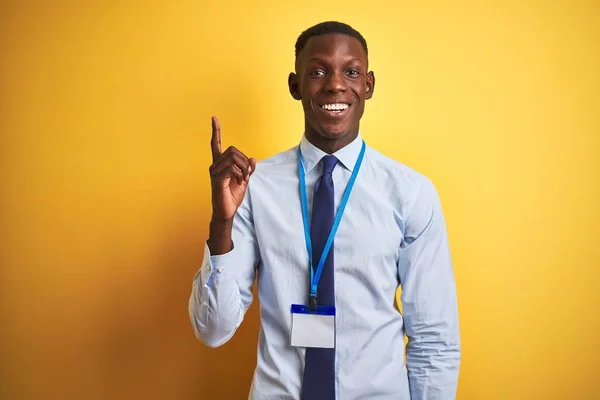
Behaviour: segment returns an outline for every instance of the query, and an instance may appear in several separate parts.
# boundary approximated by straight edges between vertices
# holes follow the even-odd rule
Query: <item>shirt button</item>
[[[216,270],[220,273],[224,271],[224,268],[222,267],[220,267]]]

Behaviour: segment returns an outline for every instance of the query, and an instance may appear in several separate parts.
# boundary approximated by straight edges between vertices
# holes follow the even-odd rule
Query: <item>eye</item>
[[[360,71],[356,69],[351,69],[347,71],[347,74],[351,76],[356,76],[360,75]]]
[[[320,69],[319,69],[310,72],[309,75],[318,77],[320,76],[324,76],[326,72]]]

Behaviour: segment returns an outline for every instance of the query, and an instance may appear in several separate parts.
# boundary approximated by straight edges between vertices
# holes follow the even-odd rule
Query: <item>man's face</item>
[[[343,34],[325,34],[310,38],[296,59],[296,74],[290,74],[289,82],[290,92],[295,99],[302,101],[306,123],[307,134],[316,134],[327,140],[336,140],[358,133],[359,123],[364,111],[365,100],[371,98],[374,87],[374,74],[368,71],[368,62],[366,53],[361,44],[356,38]]]

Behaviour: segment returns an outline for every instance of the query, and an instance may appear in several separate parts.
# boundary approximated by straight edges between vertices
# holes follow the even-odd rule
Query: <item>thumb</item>
[[[250,164],[249,171],[249,175],[252,175],[256,169],[256,164],[257,162],[255,158],[250,158],[249,160]]]

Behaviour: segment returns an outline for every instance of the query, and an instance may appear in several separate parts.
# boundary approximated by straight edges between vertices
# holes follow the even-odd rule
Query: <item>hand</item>
[[[238,208],[243,201],[250,177],[255,170],[257,161],[253,158],[248,158],[240,151],[234,147],[230,147],[223,153],[221,149],[221,136],[219,120],[215,117],[212,117],[212,132],[211,145],[213,162],[209,169],[211,178],[212,199],[213,213],[213,222],[227,222],[232,220]]]

